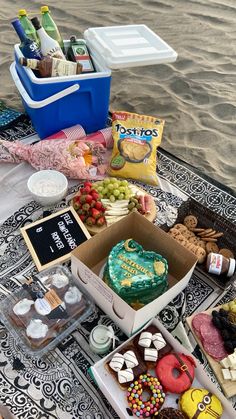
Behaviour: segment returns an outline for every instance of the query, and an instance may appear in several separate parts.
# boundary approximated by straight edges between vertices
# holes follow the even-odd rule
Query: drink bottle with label
[[[20,57],[19,61],[21,65],[26,66],[34,70],[38,70],[39,74],[43,77],[49,77],[68,76],[73,75],[80,74],[82,70],[82,66],[78,63],[70,62],[70,61],[53,58],[48,56],[41,60],[21,58]]]
[[[85,41],[81,40],[77,41],[75,36],[71,36],[70,39],[70,44],[67,53],[67,59],[71,61],[78,62],[82,65],[82,73],[92,72],[96,71],[91,58],[87,47]]]
[[[19,19],[24,30],[26,34],[26,36],[34,41],[38,44],[39,44],[39,40],[35,29],[27,15],[27,13],[25,9],[20,9],[18,13]]]
[[[31,39],[27,37],[23,28],[19,20],[20,19],[15,19],[11,22],[21,41],[20,48],[24,56],[24,57],[29,58],[41,59],[42,57],[42,53],[39,48],[37,44]]]
[[[64,54],[65,51],[62,37],[59,31],[57,26],[51,16],[50,11],[48,6],[42,6],[41,9],[42,18],[41,23],[42,21],[42,26],[50,37],[58,42]]]
[[[49,56],[65,60],[66,59],[64,55],[58,42],[49,36],[41,25],[37,17],[34,17],[31,21],[36,30],[40,40],[41,51],[42,51],[43,56]]]

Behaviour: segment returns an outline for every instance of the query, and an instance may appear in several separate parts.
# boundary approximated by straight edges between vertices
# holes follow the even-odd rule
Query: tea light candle
[[[110,348],[112,344],[112,340],[110,329],[106,326],[102,325],[98,325],[91,331],[89,339],[89,344],[92,351],[98,354],[103,354],[109,351]]]

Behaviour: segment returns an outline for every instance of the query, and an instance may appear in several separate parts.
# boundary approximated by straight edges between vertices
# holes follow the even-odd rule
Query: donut
[[[171,353],[166,355],[161,359],[157,362],[156,369],[156,374],[160,379],[165,390],[174,393],[181,393],[189,389],[193,381],[194,377],[194,370],[196,366],[194,359],[191,357],[183,354],[177,353]]]
[[[186,419],[186,418],[185,414],[181,412],[181,411],[171,407],[166,407],[168,408],[161,409],[160,413],[158,415],[158,419]]]
[[[131,383],[128,389],[127,396],[128,403],[131,410],[134,415],[141,418],[144,418],[157,415],[159,410],[164,402],[165,398],[165,393],[163,392],[163,388],[157,377],[154,377],[148,373],[140,375],[137,380]],[[142,401],[142,395],[143,391],[150,391],[150,398],[146,401]]]
[[[196,418],[200,419],[207,418],[215,418],[220,419],[223,412],[223,408],[221,403],[219,399],[213,394],[207,390],[203,388],[191,388],[185,392],[180,398],[179,403],[181,409],[187,418]]]

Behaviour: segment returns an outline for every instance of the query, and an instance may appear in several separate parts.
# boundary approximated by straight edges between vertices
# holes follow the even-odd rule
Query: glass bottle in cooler
[[[69,47],[67,51],[67,59],[81,64],[82,66],[82,73],[92,72],[96,71],[89,52],[85,42],[84,40],[77,40],[75,36],[74,35],[70,37],[70,43]]]
[[[78,63],[68,61],[50,57],[45,57],[41,60],[21,58],[19,59],[19,63],[22,65],[38,71],[41,77],[51,77],[68,76],[80,74],[82,70],[82,66]]]
[[[39,44],[39,40],[35,29],[33,25],[28,17],[27,13],[25,9],[20,9],[18,12],[19,19],[24,30],[26,34],[26,36],[34,41],[38,44]]]
[[[42,54],[40,49],[39,48],[37,43],[31,39],[27,37],[19,19],[17,18],[11,22],[15,30],[18,35],[21,42],[20,47],[20,49],[25,58],[31,58],[40,59],[42,58]]]
[[[65,51],[62,37],[59,31],[57,26],[52,17],[48,6],[42,6],[41,9],[42,18],[41,20],[42,26],[46,32],[50,37],[58,42],[64,54]]]
[[[31,19],[31,21],[36,30],[40,40],[40,45],[43,56],[49,56],[65,60],[66,59],[60,46],[58,42],[49,36],[41,25],[38,18],[36,17],[35,17]]]

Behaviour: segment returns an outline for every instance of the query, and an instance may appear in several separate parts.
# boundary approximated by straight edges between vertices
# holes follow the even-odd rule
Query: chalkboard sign
[[[91,237],[89,233],[73,208],[74,207],[69,207],[21,228],[21,232],[38,269],[40,271],[53,265],[67,260],[70,258],[70,254],[72,250]]]

